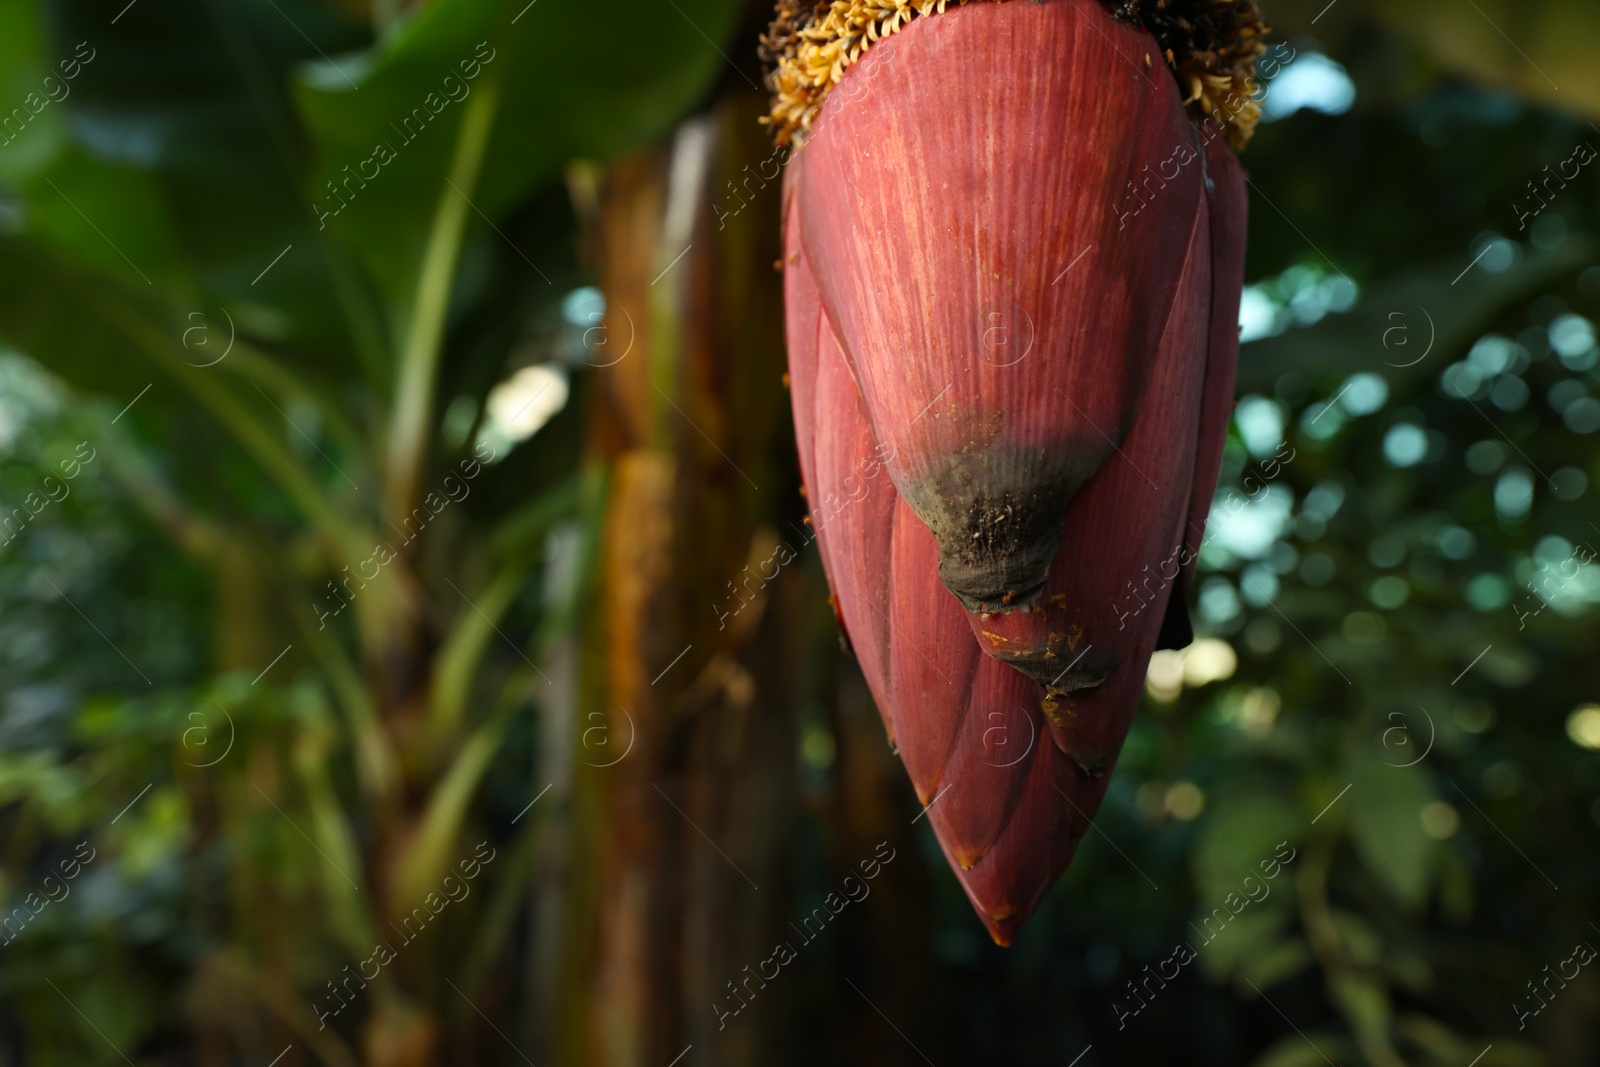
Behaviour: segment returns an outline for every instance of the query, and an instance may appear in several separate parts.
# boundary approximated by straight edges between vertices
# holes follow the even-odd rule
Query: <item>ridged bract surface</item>
[[[848,70],[786,176],[784,240],[792,399],[812,517],[842,622],[943,849],[995,940],[1008,944],[1064,867],[1097,807],[1142,692],[1145,669],[1198,542],[1217,474],[1232,392],[1245,205],[1242,173],[1219,133],[1192,125],[1151,38],[1109,18],[1098,4],[1053,1],[971,5],[911,23]]]

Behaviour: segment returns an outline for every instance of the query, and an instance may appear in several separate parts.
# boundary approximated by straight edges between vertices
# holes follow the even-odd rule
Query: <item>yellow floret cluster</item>
[[[762,43],[770,67],[766,82],[773,95],[770,114],[765,118],[780,145],[803,140],[831,88],[841,80],[846,70],[878,41],[917,19],[977,0],[778,0],[776,15]],[[1191,0],[1187,3],[1123,1],[1108,5],[1124,19],[1141,22],[1154,34],[1185,95],[1184,103],[1198,119],[1213,117],[1236,148],[1244,147],[1259,115],[1251,76],[1266,32],[1254,3],[1247,0]]]

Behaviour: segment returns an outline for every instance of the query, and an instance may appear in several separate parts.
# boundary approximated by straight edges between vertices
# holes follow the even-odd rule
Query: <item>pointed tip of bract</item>
[[[1008,907],[981,900],[968,877],[961,877],[961,882],[976,915],[995,944],[1003,948],[1010,948],[1036,912],[1057,876],[1053,874],[1043,882],[1022,906]]]
[[[1010,948],[1035,910],[1031,906],[1022,911],[986,906],[974,893],[966,879],[962,879],[963,887],[975,913],[994,943],[1001,948]]]
[[[1021,924],[1013,920],[996,920],[980,913],[980,917],[984,924],[995,945],[1002,948],[1011,948]]]

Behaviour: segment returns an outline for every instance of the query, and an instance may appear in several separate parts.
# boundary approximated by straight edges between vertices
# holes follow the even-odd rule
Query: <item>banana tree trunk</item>
[[[735,1018],[714,1008],[772,949],[788,916],[787,873],[795,815],[794,680],[796,617],[809,608],[796,567],[783,572],[763,554],[775,536],[761,521],[795,498],[792,462],[769,460],[786,447],[780,279],[776,271],[779,198],[776,179],[734,214],[717,197],[771,151],[755,121],[763,102],[752,92],[682,126],[671,144],[611,166],[600,196],[595,249],[607,304],[607,366],[594,374],[593,450],[609,474],[595,607],[583,649],[579,704],[582,725],[603,724],[608,747],[577,745],[561,1000],[549,1017],[560,1021],[558,1061],[620,1067],[754,1062],[785,1017],[783,996],[760,996]]]

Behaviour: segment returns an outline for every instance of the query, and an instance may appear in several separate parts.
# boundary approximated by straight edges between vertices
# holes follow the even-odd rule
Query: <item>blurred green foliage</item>
[[[613,13],[638,33],[613,40],[579,6],[454,0],[366,9],[307,1],[62,4],[0,4],[0,96],[12,117],[0,140],[0,335],[16,349],[0,363],[0,493],[17,518],[0,549],[5,703],[0,711],[0,894],[20,928],[0,952],[0,1063],[76,1064],[148,1057],[224,1064],[290,1037],[318,1062],[413,1063],[460,1047],[465,1026],[449,983],[499,1012],[515,917],[540,823],[515,820],[530,798],[538,652],[564,627],[586,570],[547,584],[541,570],[553,528],[582,543],[578,402],[517,448],[487,410],[490,389],[517,369],[544,363],[562,384],[592,342],[561,308],[578,281],[575,221],[561,182],[572,160],[606,158],[664,134],[711,86],[736,8],[723,0],[624,4]],[[503,857],[371,985],[359,1008],[325,1020],[331,984],[483,841]],[[83,839],[99,851],[59,901],[34,912],[42,879]]]

